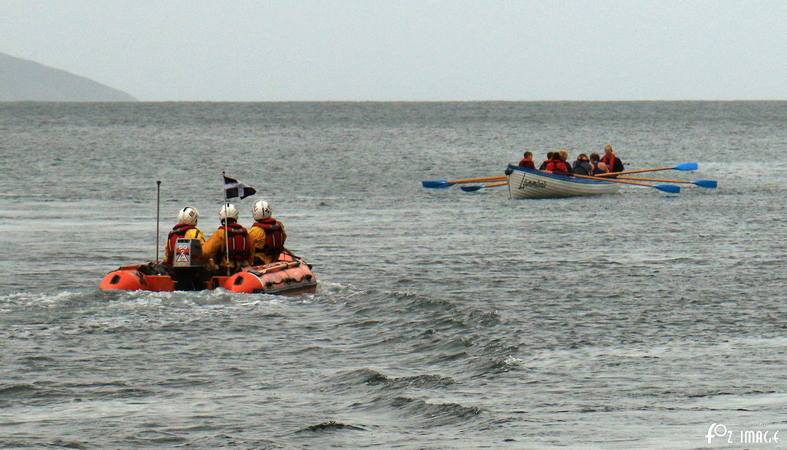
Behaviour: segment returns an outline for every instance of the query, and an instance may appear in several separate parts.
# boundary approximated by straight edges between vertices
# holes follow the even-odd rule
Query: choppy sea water
[[[787,215],[787,102],[632,103],[0,104],[0,151],[3,163],[0,193],[0,446],[26,448],[278,448],[282,447],[523,448],[695,448],[708,446],[706,435],[711,424],[723,424],[732,434],[712,440],[711,447],[774,448],[787,443],[787,334],[785,222]],[[193,204],[202,212],[200,227],[209,234],[216,229],[222,170],[257,189],[287,226],[289,246],[313,264],[320,281],[318,293],[294,298],[202,293],[101,293],[96,286],[102,275],[120,265],[155,258],[155,180],[162,180],[162,238],[180,207]],[[565,146],[574,154],[599,150],[610,141],[630,169],[699,161],[698,173],[659,172],[665,177],[718,179],[718,190],[685,187],[678,197],[645,188],[625,188],[620,195],[581,199],[510,201],[504,188],[474,192],[421,189],[421,179],[497,175],[527,147],[540,159],[546,151]],[[734,434],[741,430],[782,431],[783,443],[742,445]],[[251,199],[241,201],[242,222],[249,224]]]

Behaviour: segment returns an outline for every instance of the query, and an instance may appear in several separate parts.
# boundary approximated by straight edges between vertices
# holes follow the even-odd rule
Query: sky
[[[211,1],[189,0],[0,0],[0,52],[31,60],[93,79],[147,101],[340,101],[567,100],[710,100],[787,99],[787,0],[659,0],[571,0],[511,1],[349,0]]]

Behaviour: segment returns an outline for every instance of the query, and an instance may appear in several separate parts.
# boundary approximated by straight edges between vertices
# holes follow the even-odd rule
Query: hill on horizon
[[[61,70],[43,65],[36,62],[0,53],[0,102],[16,101],[91,102],[134,102],[138,100],[127,93],[110,87],[90,79]]]

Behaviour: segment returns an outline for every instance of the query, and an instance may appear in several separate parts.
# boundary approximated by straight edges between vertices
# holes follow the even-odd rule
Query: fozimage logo
[[[779,430],[774,431],[766,430],[733,430],[720,423],[711,423],[705,436],[708,444],[712,444],[715,438],[721,438],[724,443],[731,444],[777,444],[779,441]]]

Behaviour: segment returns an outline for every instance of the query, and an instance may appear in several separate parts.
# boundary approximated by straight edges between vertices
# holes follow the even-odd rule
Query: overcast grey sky
[[[0,0],[0,51],[76,73],[126,91],[142,100],[230,100],[234,101],[295,100],[474,100],[787,99],[787,0],[608,1],[407,1],[340,0],[326,1],[69,0]]]

